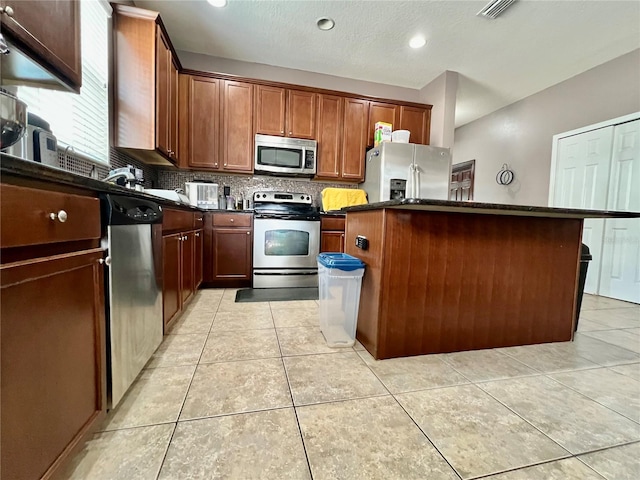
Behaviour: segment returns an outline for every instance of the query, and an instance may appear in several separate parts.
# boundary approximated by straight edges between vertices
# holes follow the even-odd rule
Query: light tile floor
[[[200,290],[123,400],[74,461],[69,478],[86,480],[201,479],[445,479],[544,480],[640,479],[640,306],[601,297],[584,296],[579,332],[572,342],[375,361],[360,344],[348,349],[328,349],[317,326],[318,304],[314,301],[235,304],[235,290]]]

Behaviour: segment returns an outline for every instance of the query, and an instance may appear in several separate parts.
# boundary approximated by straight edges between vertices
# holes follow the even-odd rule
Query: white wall
[[[270,81],[294,84],[371,96],[388,99],[415,102],[419,102],[419,90],[376,83],[346,78],[341,77],[261,64],[221,58],[192,52],[178,51],[177,53],[183,68],[201,71],[234,75]]]
[[[433,105],[431,113],[431,129],[430,144],[434,146],[452,148],[454,143],[455,119],[455,110],[458,82],[458,72],[446,71],[424,87],[419,92],[419,102]]]
[[[546,206],[548,201],[552,139],[553,135],[635,112],[640,111],[640,48],[603,64],[456,129],[453,151],[453,164],[476,159],[474,201]],[[498,185],[494,178],[504,162],[514,170],[516,180],[508,187]]]

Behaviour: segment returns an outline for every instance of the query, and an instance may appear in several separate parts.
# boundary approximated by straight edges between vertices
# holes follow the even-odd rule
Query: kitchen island
[[[581,249],[583,218],[639,218],[640,213],[599,211],[433,200],[404,199],[346,208],[346,252],[366,262],[358,317],[357,338],[376,359],[563,341],[573,339]],[[355,245],[358,235],[367,238],[366,250]]]

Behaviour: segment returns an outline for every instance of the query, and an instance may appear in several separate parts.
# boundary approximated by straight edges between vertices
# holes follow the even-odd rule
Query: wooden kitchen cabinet
[[[256,128],[256,133],[261,134],[279,136],[286,136],[296,138],[315,139],[316,105],[316,94],[311,92],[261,85],[256,85],[256,102],[255,106]]]
[[[317,151],[317,171],[316,175],[318,178],[337,179],[341,177],[341,151],[343,139],[342,132],[342,127],[344,104],[344,97],[329,95],[318,95],[317,122],[317,132],[316,137],[318,142]]]
[[[205,219],[204,257],[204,282],[216,286],[250,286],[252,277],[253,229],[253,215],[245,213],[216,213],[206,214]]]
[[[165,208],[163,222],[163,313],[165,334],[170,325],[177,319],[201,283],[202,259],[202,243],[198,239],[203,236],[202,219],[203,213]]]
[[[399,117],[400,113],[400,106],[393,104],[377,102],[370,102],[368,122],[367,133],[367,146],[373,146],[374,142],[374,133],[375,123],[380,122],[385,122],[393,125],[393,130],[398,130]]]
[[[367,124],[369,117],[369,102],[365,100],[346,98],[344,102],[343,125],[343,138],[341,158],[341,175],[342,179],[360,183],[364,180],[365,168],[365,156],[367,144]]]
[[[321,239],[320,252],[339,252],[344,253],[345,249],[345,217],[325,216],[321,216]]]
[[[399,115],[398,126],[394,125],[394,130],[406,130],[410,131],[410,143],[429,145],[430,139],[430,110],[426,108],[422,108],[403,105],[399,107]]]
[[[224,80],[222,84],[222,141],[221,157],[222,166],[221,170],[230,172],[249,173],[253,172],[253,163],[254,159],[253,150],[254,139],[253,126],[254,85],[248,83]]]
[[[179,78],[179,120],[180,126],[179,149],[179,156],[180,166],[186,168],[211,169],[219,169],[220,137],[220,90],[221,81],[213,78],[181,74]]]
[[[106,354],[103,251],[99,246],[101,233],[99,200],[90,194],[80,195],[2,183],[0,187],[0,222],[3,228],[0,237],[0,295],[2,299],[2,314],[0,318],[0,372],[1,384],[0,407],[0,477],[8,479],[35,479],[59,476],[73,456],[102,421],[106,411]]]
[[[9,54],[2,58],[3,79],[30,81],[37,80],[48,85],[55,86],[59,85],[78,93],[82,84],[81,47],[80,0],[27,1],[23,0],[0,0],[0,7],[4,10],[0,15],[0,29],[7,40],[13,43],[21,52],[11,50]],[[37,65],[36,72],[33,71],[31,60]]]
[[[179,163],[178,154],[178,74],[181,67],[159,15],[155,12],[119,4],[114,4],[113,26],[114,46],[114,146],[125,151],[129,155],[146,163],[161,165],[175,164]]]

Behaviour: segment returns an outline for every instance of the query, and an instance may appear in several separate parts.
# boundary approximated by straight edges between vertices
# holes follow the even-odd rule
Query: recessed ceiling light
[[[426,39],[421,35],[417,35],[410,39],[409,45],[410,47],[415,49],[423,47],[426,43]]]
[[[327,31],[332,29],[335,25],[335,21],[333,19],[326,17],[322,17],[318,19],[316,23],[318,28],[321,30]]]
[[[221,8],[226,6],[227,4],[227,0],[207,0],[209,4],[210,4],[215,7]]]

